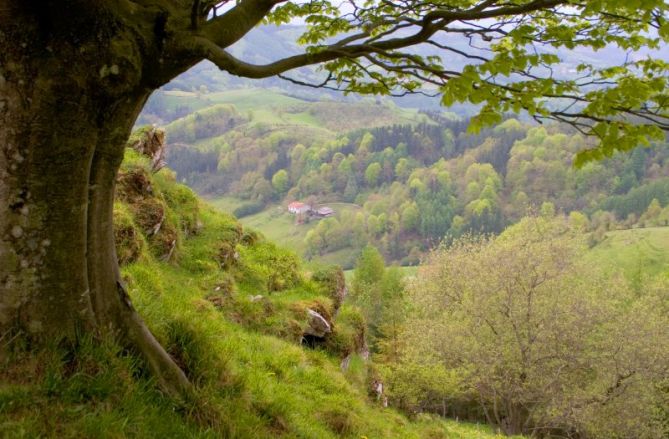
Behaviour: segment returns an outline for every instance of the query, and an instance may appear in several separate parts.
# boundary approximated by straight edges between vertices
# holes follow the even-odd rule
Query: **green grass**
[[[237,208],[244,204],[244,201],[233,197],[219,197],[215,198],[210,198],[206,199],[207,203],[223,213],[231,214]]]
[[[630,280],[634,280],[642,273],[651,277],[658,274],[669,274],[669,227],[651,227],[607,232],[605,239],[593,248],[588,254],[588,259],[596,262],[612,272],[622,273]]]
[[[234,105],[241,111],[245,111],[270,106],[286,106],[304,103],[306,101],[291,97],[276,91],[269,89],[249,88],[247,89],[240,89],[230,90],[222,92],[210,93],[206,95],[207,99],[217,103],[229,103]]]
[[[384,409],[368,398],[363,364],[357,364],[355,377],[340,371],[341,352],[329,348],[313,350],[301,347],[296,339],[305,323],[307,306],[328,311],[332,304],[324,287],[300,273],[299,261],[291,253],[244,233],[236,220],[205,205],[193,206],[193,193],[175,184],[169,172],[152,176],[153,196],[161,197],[178,232],[179,248],[168,263],[159,259],[149,250],[156,236],[142,236],[148,243],[140,257],[121,270],[133,303],[156,337],[182,367],[196,388],[192,397],[178,401],[161,394],[142,360],[108,340],[82,338],[77,346],[55,346],[36,353],[20,338],[3,340],[11,355],[0,358],[0,437],[25,438],[47,437],[62,438],[323,438],[499,438],[484,427],[424,416],[411,420],[391,409]],[[346,336],[355,333],[356,310],[345,304],[335,328],[340,334],[337,347],[347,346]],[[237,248],[238,256],[224,265],[221,254],[224,248]],[[141,160],[130,153],[131,165],[142,168]],[[197,228],[188,228],[196,211],[199,217]],[[123,214],[135,212],[130,198]],[[260,294],[264,299],[251,302],[249,296]]]
[[[301,256],[305,255],[306,247],[304,240],[308,232],[318,224],[317,219],[306,224],[295,225],[295,217],[286,211],[285,206],[273,204],[261,212],[240,219],[241,223],[246,227],[260,232],[269,240],[294,251]],[[315,256],[311,265],[318,264],[350,266],[356,256],[356,251],[353,247],[342,249],[319,256]],[[212,205],[223,212],[231,212],[243,202],[231,197],[221,197],[210,200]],[[338,218],[343,211],[357,211],[361,207],[350,203],[324,203],[336,211],[336,217]]]
[[[164,92],[164,99],[163,103],[168,109],[173,111],[180,106],[188,107],[193,111],[200,110],[216,104],[216,102],[209,100],[206,95],[200,96],[193,92],[173,91]]]
[[[312,229],[318,223],[314,222],[299,225],[295,224],[295,217],[286,211],[282,206],[276,205],[271,205],[263,211],[240,219],[240,222],[246,227],[259,231],[269,240],[276,243],[281,246],[289,248],[300,255],[304,254],[306,247],[304,241],[304,237],[308,231]]]
[[[418,266],[401,266],[397,267],[404,276],[406,278],[415,276],[417,274],[420,267]],[[349,283],[352,281],[354,274],[354,268],[349,270],[345,270],[344,273],[347,282]]]
[[[179,105],[187,105],[197,109],[212,105],[224,103],[235,105],[240,111],[244,111],[255,108],[266,106],[275,106],[280,105],[284,106],[305,103],[305,101],[285,95],[280,92],[274,91],[270,89],[247,88],[218,92],[199,94],[194,92],[180,91],[165,91],[164,94],[169,105],[176,107]]]
[[[370,100],[355,103],[330,101],[309,102],[283,94],[279,91],[270,89],[243,88],[203,94],[183,91],[168,91],[164,92],[166,106],[173,109],[179,106],[189,106],[194,112],[218,104],[232,104],[245,117],[250,118],[250,124],[262,124],[274,126],[291,126],[308,127],[330,136],[338,132],[361,128],[368,128],[385,125],[430,122],[429,118],[413,109],[404,109],[390,104],[378,105]]]

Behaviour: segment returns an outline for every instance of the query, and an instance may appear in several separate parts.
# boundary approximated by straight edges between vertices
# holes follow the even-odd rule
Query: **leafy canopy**
[[[583,2],[572,0],[479,0],[401,1],[353,0],[340,7],[339,3],[326,0],[291,2],[271,0],[242,0],[223,14],[206,20],[194,46],[201,54],[232,74],[257,78],[277,75],[300,84],[364,93],[385,94],[428,93],[441,94],[443,105],[465,102],[478,105],[479,111],[470,128],[475,132],[484,126],[501,122],[504,112],[524,112],[539,121],[554,120],[569,124],[579,131],[598,140],[596,147],[580,152],[577,164],[662,139],[669,126],[667,83],[668,64],[659,54],[669,40],[668,4],[662,0],[598,0]],[[298,41],[306,47],[304,53],[264,65],[255,65],[236,58],[224,49],[260,22],[281,25],[296,19],[304,20],[308,27]],[[565,66],[562,59],[565,53],[578,49],[580,55],[607,48],[612,53],[610,66],[585,61],[575,66]],[[287,70],[319,63],[324,74],[322,83],[311,84],[283,75]],[[203,11],[211,17],[213,8],[225,7],[226,2],[203,2]]]
[[[478,106],[479,112],[472,122],[472,131],[501,122],[503,112],[524,112],[539,121],[558,120],[599,141],[595,147],[579,153],[577,164],[662,139],[669,126],[667,83],[669,64],[661,55],[669,41],[669,4],[663,0],[434,0],[350,0],[342,4],[328,0],[240,0],[236,2],[208,0],[124,0],[81,6],[82,11],[119,15],[118,20],[139,31],[153,28],[157,10],[165,27],[158,40],[153,35],[141,44],[155,44],[163,62],[146,72],[145,82],[156,88],[204,58],[233,75],[251,78],[279,76],[294,83],[353,92],[380,94],[423,93],[441,95],[444,106],[463,101]],[[260,23],[283,25],[298,19],[308,26],[297,42],[305,46],[302,53],[261,65],[238,58],[228,49]],[[311,65],[319,65],[323,81],[309,84],[300,78],[311,76],[285,72]],[[604,50],[610,64],[590,61],[590,52]],[[570,52],[584,60],[577,65],[567,65],[563,59]]]

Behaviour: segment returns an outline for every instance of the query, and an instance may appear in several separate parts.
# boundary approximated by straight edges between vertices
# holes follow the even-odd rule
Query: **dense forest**
[[[337,135],[300,125],[292,127],[276,126],[252,120],[253,114],[244,116],[231,105],[219,105],[192,114],[166,126],[169,141],[168,160],[182,180],[206,195],[227,195],[245,201],[234,212],[241,217],[259,212],[272,204],[301,200],[316,204],[339,202],[356,204],[360,209],[342,211],[337,217],[325,219],[305,234],[307,258],[347,248],[361,249],[366,242],[376,245],[387,260],[411,265],[445,237],[450,240],[468,234],[496,234],[528,213],[549,210],[583,217],[584,227],[600,237],[604,230],[637,225],[660,225],[669,220],[668,202],[669,164],[665,144],[657,144],[575,168],[572,161],[577,153],[589,147],[590,140],[570,129],[557,125],[539,126],[509,118],[495,127],[474,134],[468,131],[469,121],[434,112],[417,113],[413,122],[354,129]],[[390,108],[379,104],[342,104],[326,102],[308,105],[308,114],[338,128],[342,121],[359,120],[363,114],[375,114],[374,122],[382,124],[384,111],[392,115]],[[295,112],[299,109],[290,108],[277,111]]]

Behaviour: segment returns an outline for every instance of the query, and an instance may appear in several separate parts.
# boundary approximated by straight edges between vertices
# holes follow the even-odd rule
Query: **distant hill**
[[[320,226],[296,227],[285,242],[303,255],[350,266],[361,246],[369,241],[380,248],[387,260],[415,265],[424,253],[443,239],[467,233],[498,233],[531,210],[550,209],[567,213],[578,210],[586,215],[591,230],[635,225],[655,198],[663,209],[669,204],[669,155],[661,144],[577,169],[571,167],[574,153],[590,146],[590,141],[564,127],[553,125],[538,127],[520,117],[474,135],[467,132],[469,108],[454,108],[447,112],[416,96],[409,100],[396,101],[386,97],[343,96],[323,90],[295,86],[277,78],[254,81],[227,76],[210,63],[202,63],[164,87],[150,99],[138,122],[165,126],[169,143],[167,160],[179,179],[210,199],[233,199],[238,216],[258,216],[258,228],[282,243],[280,223],[292,224],[292,218],[276,219],[276,210],[290,201],[312,197],[319,203],[346,202],[362,206],[358,213],[340,212]],[[263,64],[302,50],[294,42],[302,26],[260,27],[232,48],[237,56]],[[617,51],[608,47],[599,51],[559,52],[565,61],[556,75],[566,75],[583,61],[602,66],[616,57]],[[290,74],[305,80],[316,80],[319,74],[310,67]],[[452,40],[459,50],[472,50],[465,41]],[[454,57],[448,62],[458,69],[465,60]],[[430,53],[431,47],[418,47],[419,53]],[[255,223],[255,217],[241,220]]]
[[[669,153],[662,143],[577,169],[572,166],[573,155],[590,145],[591,140],[555,124],[542,127],[512,119],[476,134],[467,133],[468,121],[450,113],[404,109],[385,99],[367,98],[352,102],[326,100],[310,101],[286,94],[282,89],[243,88],[224,91],[166,91],[160,110],[174,111],[185,106],[199,109],[164,125],[169,143],[166,158],[180,180],[211,199],[236,199],[232,210],[250,224],[309,258],[322,259],[350,267],[362,246],[369,242],[380,248],[387,260],[409,265],[417,263],[423,254],[446,237],[456,237],[466,233],[498,233],[531,210],[550,209],[566,213],[577,211],[585,214],[590,230],[606,230],[636,225],[654,199],[669,219]],[[337,211],[335,216],[318,225],[294,227],[284,242],[282,235],[295,218],[277,216],[277,207],[284,207],[289,201],[313,198],[316,203],[346,202],[362,206],[358,212]]]
[[[176,95],[164,92],[198,92],[203,86],[211,93],[243,88],[274,89],[284,94],[308,101],[314,101],[326,99],[344,101],[358,101],[360,97],[353,95],[346,96],[341,93],[323,89],[310,88],[294,84],[276,77],[259,80],[236,77],[220,71],[213,63],[205,61],[187,71],[154,93],[140,119],[139,124],[154,122],[157,111],[161,123],[168,122],[203,107],[201,103],[185,100],[179,101],[172,98]],[[230,48],[233,55],[252,63],[264,64],[302,52],[305,49],[295,42],[305,30],[304,26],[291,25],[273,26],[259,26]],[[559,77],[574,73],[580,63],[591,63],[596,66],[610,65],[613,60],[625,59],[626,54],[613,47],[606,47],[595,51],[581,47],[574,50],[560,48],[556,53],[564,60],[557,71],[552,72]],[[441,107],[439,98],[417,94],[390,99],[401,107],[437,110]],[[442,35],[436,37],[440,43],[451,46],[460,51],[482,55],[487,54],[480,48],[488,43],[476,40],[472,42],[465,38]],[[458,70],[471,60],[452,53],[445,54],[428,45],[419,45],[413,49],[421,56],[436,55],[444,57],[450,68]],[[315,67],[304,67],[288,73],[288,76],[305,82],[318,83],[323,79],[323,74]],[[470,105],[456,105],[448,110],[464,116],[471,116],[475,109]],[[160,107],[166,103],[180,106],[180,111],[161,111]],[[643,51],[630,56],[639,58],[644,56]]]

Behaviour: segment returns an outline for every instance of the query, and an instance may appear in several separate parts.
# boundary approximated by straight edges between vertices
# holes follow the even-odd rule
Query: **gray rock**
[[[317,337],[325,337],[325,335],[331,332],[331,325],[322,315],[311,309],[307,309],[307,312],[309,320],[309,324],[305,331],[305,335],[309,335]]]

